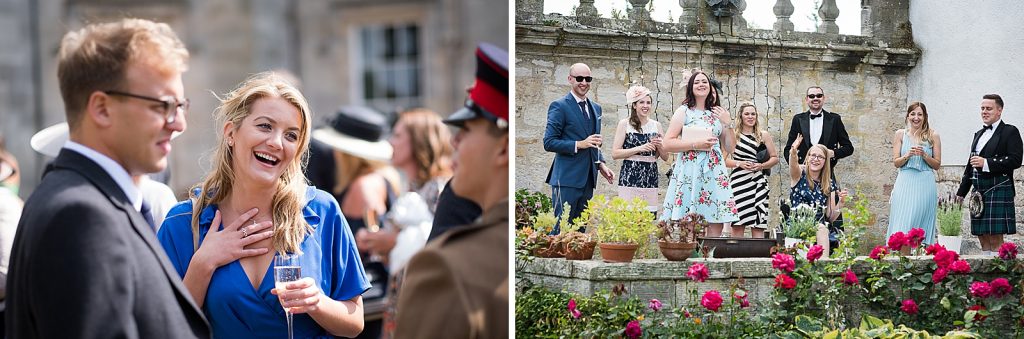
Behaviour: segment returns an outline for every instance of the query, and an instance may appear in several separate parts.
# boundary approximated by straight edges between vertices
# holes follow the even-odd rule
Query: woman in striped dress
[[[769,134],[760,127],[758,114],[753,104],[745,103],[740,106],[740,113],[741,123],[735,127],[735,133],[738,137],[735,149],[726,161],[726,165],[733,169],[731,175],[731,183],[738,211],[739,221],[732,223],[732,237],[743,237],[746,227],[750,227],[752,238],[763,238],[767,227],[768,209],[767,204],[769,192],[767,177],[762,170],[768,170],[779,162],[776,149]],[[758,162],[756,155],[759,149],[766,149],[769,157],[764,163]]]
[[[629,118],[619,120],[613,144],[612,159],[623,159],[620,171],[618,186],[618,195],[628,200],[638,197],[647,202],[649,210],[656,214],[658,203],[658,170],[657,159],[668,160],[668,153],[663,150],[661,142],[662,131],[660,122],[649,119],[653,109],[652,104],[651,91],[643,86],[632,86],[626,93],[626,100],[629,112]]]

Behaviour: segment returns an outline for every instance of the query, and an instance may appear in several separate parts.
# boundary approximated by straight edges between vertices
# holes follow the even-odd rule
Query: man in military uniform
[[[508,53],[490,44],[481,44],[476,51],[477,61],[476,81],[464,108],[450,116],[445,122],[459,129],[453,140],[455,152],[452,188],[455,193],[478,204],[485,212],[475,223],[451,230],[428,244],[408,265],[397,309],[396,338],[508,338],[509,257],[508,184],[509,140],[508,131]]]

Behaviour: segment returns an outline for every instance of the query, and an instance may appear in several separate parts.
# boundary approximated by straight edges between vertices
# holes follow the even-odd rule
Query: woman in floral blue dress
[[[735,144],[732,128],[723,128],[732,122],[729,112],[718,105],[718,100],[712,93],[713,89],[708,76],[700,71],[696,71],[689,77],[686,93],[686,99],[674,114],[665,135],[664,146],[667,151],[677,153],[663,207],[663,213],[659,220],[678,220],[688,213],[694,212],[703,216],[709,223],[708,236],[714,237],[722,234],[723,223],[738,221],[737,210],[730,183],[730,177],[724,162],[723,151],[731,152]],[[682,141],[681,134],[684,126],[710,128],[712,136],[704,140],[690,141]]]

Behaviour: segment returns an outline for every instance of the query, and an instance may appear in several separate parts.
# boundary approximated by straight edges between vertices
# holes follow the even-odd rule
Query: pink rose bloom
[[[701,305],[707,309],[713,312],[717,312],[722,304],[723,300],[719,292],[715,290],[710,290],[703,295],[701,299]]]
[[[693,280],[700,282],[704,282],[709,276],[708,270],[704,264],[700,263],[695,263],[688,269],[687,276]]]
[[[992,290],[992,295],[996,297],[1001,297],[1010,294],[1012,291],[1012,287],[1006,278],[996,278],[990,282],[990,286]]]
[[[992,289],[989,283],[983,282],[977,281],[979,282],[974,282],[970,285],[969,290],[972,296],[976,298],[984,298],[989,297],[992,293]]]
[[[625,329],[624,333],[626,337],[633,339],[640,338],[642,334],[642,329],[640,326],[639,321],[633,320],[628,323]]]
[[[905,246],[909,244],[909,238],[902,232],[897,232],[892,234],[888,240],[888,248],[894,251],[899,251]]]
[[[581,312],[576,308],[576,304],[574,299],[570,299],[569,303],[568,304],[568,309],[570,313],[570,314],[574,319],[578,319],[581,315]]]
[[[998,251],[999,257],[1004,260],[1009,260],[1016,259],[1018,251],[1016,244],[1012,242],[1004,242],[1000,247]]]
[[[941,251],[946,251],[945,247],[937,243],[932,244],[926,247],[925,252],[928,255],[934,255]]]
[[[950,264],[949,268],[953,273],[962,274],[966,274],[970,273],[971,269],[969,263],[963,260],[958,260]]]
[[[888,253],[888,249],[886,247],[882,246],[876,246],[871,252],[869,256],[871,258],[876,260],[880,260]]]
[[[919,309],[918,310],[918,306],[914,300],[911,299],[907,299],[902,301],[902,303],[901,310],[906,313],[912,315],[917,314]]]
[[[651,299],[648,306],[651,310],[656,311],[654,312],[660,311],[663,305],[662,304],[659,299]]]
[[[795,263],[794,259],[790,256],[784,253],[778,253],[772,256],[772,264],[773,268],[778,269],[785,272],[792,272],[795,268]]]
[[[858,279],[854,272],[852,270],[848,269],[847,271],[842,274],[844,284],[849,285],[854,285],[858,284]]]
[[[776,277],[774,287],[780,287],[784,289],[792,289],[796,287],[797,282],[792,278],[785,274],[781,274]]]
[[[923,242],[925,235],[925,231],[920,228],[913,228],[908,232],[907,236],[909,239],[909,243],[913,248],[917,248]]]
[[[944,280],[947,275],[948,275],[949,271],[947,268],[939,267],[933,274],[932,281],[937,284]]]
[[[734,299],[735,297],[739,303],[741,308],[745,308],[749,307],[749,300],[748,300],[746,292],[741,290],[737,290],[734,295]]]
[[[943,250],[938,252],[934,255],[933,260],[939,268],[946,268],[950,266],[954,261],[958,260],[958,254],[955,252],[947,250]]]
[[[816,244],[811,247],[806,255],[807,260],[812,263],[820,258],[823,254],[823,247],[820,245]]]

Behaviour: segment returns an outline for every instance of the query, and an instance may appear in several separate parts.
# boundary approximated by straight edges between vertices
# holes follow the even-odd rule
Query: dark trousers
[[[562,186],[552,186],[552,202],[554,205],[554,214],[559,220],[562,213],[563,203],[568,202],[570,208],[569,223],[577,218],[586,207],[588,201],[593,197],[593,188],[578,188]],[[556,234],[560,233],[560,226],[557,222],[552,234]],[[584,231],[581,227],[580,232]]]

